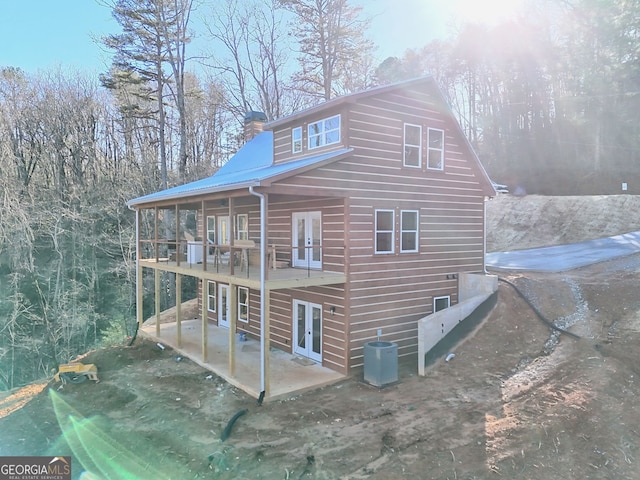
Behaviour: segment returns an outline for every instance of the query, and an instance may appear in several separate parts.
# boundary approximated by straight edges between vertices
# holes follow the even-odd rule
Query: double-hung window
[[[340,142],[340,115],[335,115],[335,116],[312,123],[308,125],[308,146],[309,150]]]
[[[207,307],[208,311],[212,312],[216,312],[216,282],[208,281],[207,284]]]
[[[418,222],[419,220],[418,211],[401,210],[400,229],[401,227],[400,236],[400,252],[418,252]]]
[[[248,214],[237,214],[236,219],[236,240],[249,240],[248,227]]]
[[[394,210],[384,210],[380,209],[375,211],[375,254],[387,254],[396,252],[395,237],[396,239],[396,219]],[[414,253],[419,251],[419,212],[416,210],[400,210],[399,235],[399,247],[400,253]]]
[[[413,167],[421,167],[422,149],[422,127],[418,125],[408,124],[404,123],[404,166]]]
[[[442,170],[444,169],[444,131],[439,129],[430,128],[428,129],[427,152],[427,168],[431,169]]]
[[[394,251],[394,210],[376,210],[375,215],[375,253],[393,253]]]
[[[302,152],[303,148],[302,147],[302,127],[297,127],[292,129],[292,153],[298,153]]]
[[[249,289],[245,287],[238,287],[238,319],[243,322],[248,322],[249,318]]]
[[[213,244],[217,243],[216,242],[216,217],[214,216],[207,216],[206,220],[207,228],[207,239],[208,243]]]

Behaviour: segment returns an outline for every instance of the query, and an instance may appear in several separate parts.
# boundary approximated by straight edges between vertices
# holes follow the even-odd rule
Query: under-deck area
[[[261,394],[261,350],[259,341],[251,339],[242,340],[239,334],[233,336],[234,373],[230,373],[230,335],[228,329],[219,327],[211,322],[207,323],[206,362],[203,358],[202,323],[199,319],[181,321],[180,342],[178,342],[178,327],[176,322],[160,324],[160,333],[157,337],[155,322],[151,321],[142,326],[140,333],[149,338],[168,346],[256,398]],[[291,394],[327,385],[346,378],[340,374],[306,358],[290,354],[280,350],[271,348],[268,355],[268,363],[265,374],[268,386],[265,401],[284,397]]]

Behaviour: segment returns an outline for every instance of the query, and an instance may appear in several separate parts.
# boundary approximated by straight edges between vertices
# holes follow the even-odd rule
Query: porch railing
[[[260,247],[253,242],[237,245],[205,243],[199,240],[190,241],[184,240],[141,240],[141,260],[151,260],[157,263],[163,263],[190,268],[201,268],[206,271],[211,271],[249,278],[251,273],[260,270]],[[327,271],[344,272],[344,246],[338,247],[330,247],[319,244],[308,246],[295,247],[290,245],[268,243],[265,261],[267,266],[267,279],[270,271],[285,268],[304,269],[309,277],[316,271]],[[327,269],[326,265],[331,265],[331,269]]]

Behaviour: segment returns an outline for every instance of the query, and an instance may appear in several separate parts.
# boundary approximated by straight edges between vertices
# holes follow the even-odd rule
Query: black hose
[[[221,441],[223,442],[230,436],[232,428],[236,420],[240,417],[248,412],[247,408],[242,410],[238,411],[229,421],[226,426],[221,435]]]
[[[553,330],[557,331],[563,334],[565,334],[577,339],[582,338],[576,334],[561,328],[556,325],[542,314],[515,284],[503,278],[499,277],[498,276],[498,280],[510,285],[529,306],[544,323]]]

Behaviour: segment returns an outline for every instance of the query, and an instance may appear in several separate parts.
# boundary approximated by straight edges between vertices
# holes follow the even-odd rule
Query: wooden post
[[[265,375],[265,397],[269,397],[270,393],[270,324],[270,290],[265,288],[265,319],[264,323],[265,331],[260,333],[265,336],[264,361]]]
[[[176,282],[175,286],[176,290],[176,317],[177,339],[177,346],[180,347],[182,346],[181,330],[182,312],[181,307],[182,300],[181,296],[182,282],[182,274],[176,272]]]
[[[201,296],[202,306],[201,310],[202,326],[202,359],[204,363],[208,362],[208,311],[206,298],[207,296],[207,282],[205,278],[202,278],[201,283]]]
[[[177,203],[175,206],[175,228],[176,232],[175,239],[175,245],[176,265],[179,266],[180,264],[180,247],[179,249],[180,241],[180,221],[179,217],[180,211],[179,206]]]
[[[237,286],[233,284],[229,284],[230,295],[229,302],[230,302],[229,347],[229,374],[234,377],[235,373],[235,367],[236,353],[235,349],[236,345],[235,337],[237,324],[238,312]]]
[[[143,277],[143,267],[140,265],[138,265],[137,270],[137,276],[138,280],[137,283],[137,287],[136,314],[138,323],[138,327],[141,328],[143,324],[144,320],[143,316],[144,316],[143,308],[144,300],[144,288],[142,279]]]
[[[158,207],[156,206],[154,210],[154,241],[155,259],[157,264],[159,261],[159,247],[158,240],[159,242],[158,231],[158,219],[159,215],[158,211]]]
[[[205,200],[203,199],[201,203],[202,217],[202,230],[201,234],[202,244],[202,263],[203,271],[207,270],[208,239],[207,236],[207,220]],[[203,304],[204,302],[205,289],[203,288],[202,295],[203,295]],[[203,287],[205,286],[203,282]]]
[[[160,335],[160,307],[161,301],[160,294],[161,290],[160,285],[160,270],[156,268],[154,271],[155,275],[154,277],[155,283],[154,289],[155,291],[155,304],[156,326],[156,336],[159,337]]]

